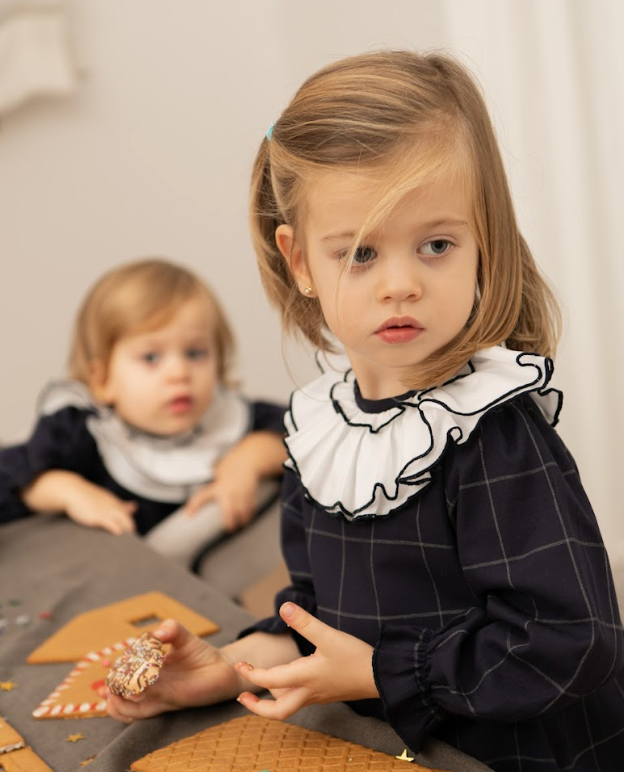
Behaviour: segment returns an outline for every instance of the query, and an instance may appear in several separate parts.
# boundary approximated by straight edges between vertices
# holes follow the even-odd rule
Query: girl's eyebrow
[[[441,219],[437,219],[423,224],[422,227],[425,228],[435,228],[444,226],[457,227],[464,227],[468,226],[468,222],[464,220],[452,218],[443,218]]]
[[[337,234],[331,234],[321,238],[322,242],[338,240],[351,239],[355,238],[356,232],[354,231],[352,232],[345,232]]]
[[[419,229],[429,229],[443,227],[468,227],[468,222],[464,220],[452,218],[441,218],[419,224]],[[338,240],[353,239],[356,235],[357,231],[346,231],[336,234],[330,234],[321,238],[322,242],[336,241]]]

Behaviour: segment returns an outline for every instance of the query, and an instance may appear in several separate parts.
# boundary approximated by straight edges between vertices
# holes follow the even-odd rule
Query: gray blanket
[[[95,756],[86,768],[91,772],[124,772],[136,758],[208,727],[245,714],[244,708],[234,701],[207,708],[180,711],[125,726],[107,717],[35,720],[31,713],[71,671],[71,664],[26,664],[27,655],[77,614],[145,592],[158,589],[217,622],[222,630],[209,639],[218,646],[232,640],[251,620],[249,615],[198,577],[150,550],[141,540],[133,536],[114,537],[102,531],[84,528],[60,516],[39,516],[0,527],[0,618],[6,623],[0,630],[0,683],[13,682],[17,687],[0,691],[0,713],[55,772],[81,771],[81,763]],[[380,721],[359,717],[343,704],[305,708],[290,719],[294,723],[341,737],[393,755],[399,755],[405,746],[388,725]],[[440,742],[432,741],[415,760],[424,765],[454,772],[482,772],[489,768]],[[68,736],[82,734],[85,738],[69,743]],[[51,618],[40,618],[40,612],[51,612]]]

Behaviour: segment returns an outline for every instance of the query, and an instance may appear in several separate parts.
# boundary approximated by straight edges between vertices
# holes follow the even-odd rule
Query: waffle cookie
[[[174,618],[199,637],[218,632],[219,627],[209,619],[195,612],[188,607],[163,593],[155,591],[139,595],[77,615],[30,654],[27,658],[27,663],[77,662],[85,657],[88,652],[98,651],[119,641],[137,637],[146,631],[154,630],[165,618]]]
[[[438,770],[429,770],[413,762],[408,767],[406,761],[332,736],[279,721],[248,715],[210,728],[151,753],[131,764],[131,772],[202,772],[206,769],[215,772],[441,772]]]
[[[0,769],[6,772],[52,772],[51,768],[25,743],[23,739],[4,719],[0,718]]]

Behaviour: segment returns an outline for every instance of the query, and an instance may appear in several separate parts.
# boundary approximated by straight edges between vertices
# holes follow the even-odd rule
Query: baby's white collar
[[[120,419],[113,411],[95,403],[87,386],[81,382],[67,379],[51,382],[44,390],[39,401],[39,413],[50,414],[69,406],[92,411],[86,421],[87,429],[94,438],[106,469],[115,481],[132,493],[151,500],[175,503],[185,501],[191,493],[213,478],[215,465],[224,454],[251,429],[251,409],[247,401],[237,393],[226,389],[219,389],[212,403],[196,427],[178,435],[157,437],[133,428]]]

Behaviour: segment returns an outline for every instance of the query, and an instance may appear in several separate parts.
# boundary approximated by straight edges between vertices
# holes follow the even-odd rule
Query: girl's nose
[[[417,300],[422,296],[423,289],[422,284],[422,278],[415,259],[411,256],[406,258],[390,256],[386,259],[382,259],[378,268],[378,295],[382,301],[392,300],[396,301]]]

